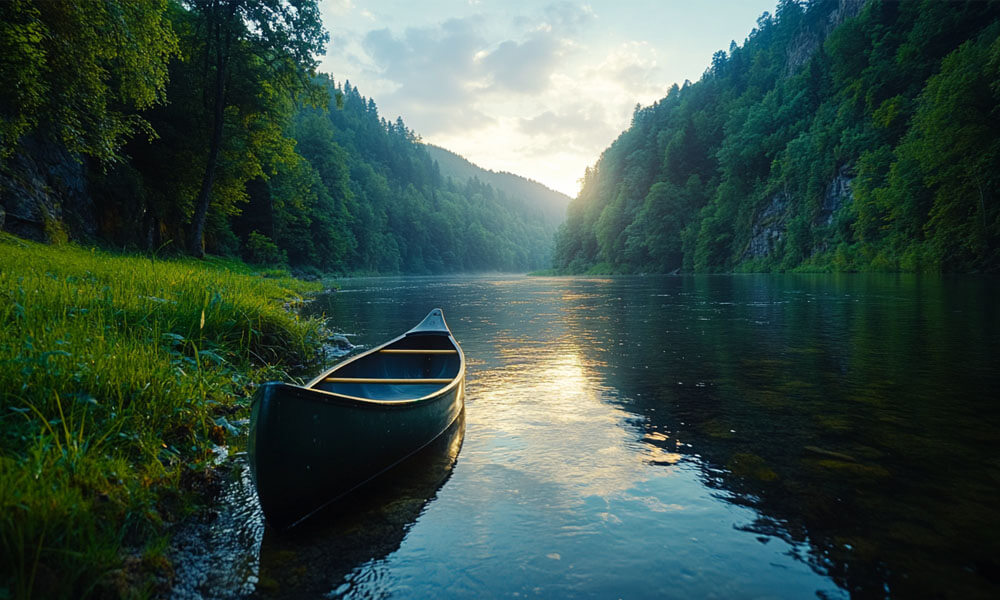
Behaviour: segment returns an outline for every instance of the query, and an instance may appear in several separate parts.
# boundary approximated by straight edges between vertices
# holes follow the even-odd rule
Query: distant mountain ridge
[[[504,193],[508,199],[538,209],[543,214],[546,224],[556,226],[565,220],[567,206],[572,200],[569,196],[549,188],[543,184],[512,173],[488,170],[449,150],[433,145],[424,143],[425,148],[433,160],[438,163],[441,174],[461,182],[475,178]]]

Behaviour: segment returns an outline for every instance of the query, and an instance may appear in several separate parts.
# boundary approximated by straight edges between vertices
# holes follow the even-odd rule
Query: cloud
[[[635,103],[655,101],[659,69],[653,47],[638,41],[608,47],[594,27],[599,17],[589,6],[565,1],[525,9],[519,16],[481,4],[473,6],[463,16],[404,28],[392,26],[398,15],[381,14],[380,28],[362,27],[336,34],[339,41],[338,78],[349,79],[377,102],[383,116],[392,121],[398,115],[425,140],[448,148],[487,168],[516,172],[573,194],[584,165],[591,163],[627,124]]]
[[[596,74],[602,74],[619,85],[625,90],[643,96],[653,93],[659,93],[663,87],[664,75],[656,60],[656,51],[648,42],[629,41],[620,45],[608,55],[591,73]]]
[[[413,103],[438,102],[447,105],[461,105],[468,102],[479,78],[475,56],[486,43],[477,32],[476,18],[449,20],[435,27],[408,28],[398,37],[388,29],[370,31],[363,37],[362,46],[372,60],[372,67],[380,77],[399,84],[395,94]]]
[[[429,132],[435,135],[468,134],[496,125],[497,119],[470,105],[413,104],[408,111],[405,119],[408,125],[422,136]],[[412,127],[412,123],[419,123],[420,127]]]
[[[361,46],[370,59],[367,69],[383,80],[395,82],[395,95],[410,102],[425,101],[457,106],[481,96],[495,93],[538,94],[550,87],[551,77],[560,67],[580,30],[597,17],[589,6],[564,1],[548,5],[532,16],[516,20],[518,28],[504,31],[499,40],[487,33],[492,25],[487,16],[479,14],[463,18],[450,19],[435,25],[410,28],[398,34],[387,28],[369,31],[362,39]]]
[[[481,60],[481,64],[486,70],[486,74],[498,88],[519,93],[534,93],[542,91],[547,88],[552,74],[559,62],[561,43],[550,31],[536,30],[522,43],[509,40],[503,42]]]
[[[595,147],[601,147],[614,137],[618,130],[609,120],[605,112],[583,105],[577,105],[547,110],[532,117],[518,119],[518,130],[528,136],[547,143],[534,146],[531,151],[537,154],[542,154],[557,151],[579,151],[592,152]]]
[[[555,30],[568,34],[576,34],[585,26],[595,19],[596,15],[590,5],[580,5],[564,1],[548,5],[543,10],[547,23]]]
[[[550,79],[564,57],[563,49],[569,42],[559,37],[551,27],[545,26],[493,43],[485,37],[486,22],[482,16],[451,19],[432,26],[405,29],[401,34],[386,28],[369,31],[359,43],[368,60],[350,54],[351,64],[365,63],[366,74],[395,84],[391,93],[411,106],[423,103],[434,103],[440,106],[462,107],[495,93],[538,94],[549,88]],[[560,23],[578,23],[581,17],[564,11],[559,14]]]
[[[354,8],[354,4],[353,0],[327,0],[323,5],[330,14],[337,15],[342,15],[348,13]]]
[[[515,15],[511,20],[511,25],[514,30],[529,30],[537,27],[549,29],[564,37],[571,37],[576,35],[597,16],[589,5],[581,5],[563,1],[547,5],[537,13],[529,15],[523,14]]]

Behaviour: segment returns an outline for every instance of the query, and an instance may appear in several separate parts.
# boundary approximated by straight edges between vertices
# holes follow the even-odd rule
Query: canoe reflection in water
[[[295,598],[324,596],[335,591],[339,597],[350,587],[345,581],[358,566],[382,559],[399,548],[408,531],[450,476],[462,445],[465,426],[464,409],[450,428],[428,446],[370,483],[338,501],[333,510],[325,510],[313,516],[306,526],[279,533],[269,528],[265,531],[261,547],[257,588],[254,596],[261,598]]]

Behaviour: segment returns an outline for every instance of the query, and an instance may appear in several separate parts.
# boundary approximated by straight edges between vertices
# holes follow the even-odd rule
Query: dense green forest
[[[641,272],[767,270],[997,271],[1000,267],[1000,206],[997,202],[1000,169],[1000,2],[782,0],[773,16],[765,13],[744,43],[716,53],[700,81],[672,87],[667,96],[649,107],[636,107],[631,125],[585,174],[584,183],[557,238],[554,265],[563,272]]]
[[[567,206],[571,198],[559,192],[552,190],[540,183],[509,172],[497,172],[480,168],[463,157],[446,149],[427,144],[426,149],[439,167],[444,176],[453,178],[457,181],[466,181],[472,179],[477,179],[504,193],[511,198],[520,200],[524,205],[523,209],[534,211],[539,218],[552,226],[553,230],[564,221]]]
[[[0,226],[20,235],[57,241],[68,237],[164,253],[217,254],[326,272],[426,273],[491,270],[522,271],[549,264],[555,225],[538,219],[533,200],[509,195],[484,182],[444,178],[416,134],[400,120],[388,122],[358,89],[314,70],[327,42],[316,0],[160,0],[141,4],[119,0],[73,3],[14,0],[0,6]]]

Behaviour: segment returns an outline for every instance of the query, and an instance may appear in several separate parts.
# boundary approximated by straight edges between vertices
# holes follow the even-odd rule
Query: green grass
[[[117,255],[71,245],[47,246],[0,234],[0,598],[139,597],[158,594],[157,585],[170,576],[170,565],[163,557],[167,525],[184,517],[204,494],[213,444],[227,442],[227,420],[244,416],[252,382],[286,376],[282,370],[300,368],[314,361],[323,330],[317,320],[301,320],[289,308],[307,292],[320,288],[274,272],[262,276],[243,264],[218,260],[153,260],[145,256]]]

